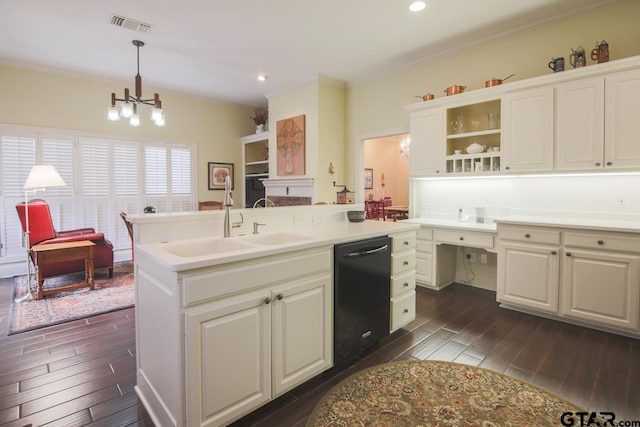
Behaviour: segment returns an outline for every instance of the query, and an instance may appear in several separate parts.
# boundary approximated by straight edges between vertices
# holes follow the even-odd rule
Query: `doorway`
[[[409,163],[410,145],[408,132],[390,135],[365,139],[363,143],[362,156],[364,168],[363,192],[365,200],[381,200],[389,197],[395,206],[409,206]]]

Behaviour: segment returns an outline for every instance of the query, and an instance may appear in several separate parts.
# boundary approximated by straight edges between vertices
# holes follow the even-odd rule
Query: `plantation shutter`
[[[0,215],[2,226],[0,233],[0,242],[2,246],[0,253],[3,257],[19,259],[25,256],[22,229],[15,207],[20,202],[25,200],[24,184],[35,161],[35,148],[36,136],[18,136],[2,135],[0,156],[2,168],[1,178],[1,189],[2,193]]]
[[[130,245],[131,241],[124,223],[119,216],[120,211],[126,214],[135,214],[142,211],[139,207],[139,200],[140,188],[139,181],[138,153],[139,151],[138,144],[134,142],[119,141],[114,144],[114,176],[115,212],[119,215],[116,217],[115,238],[114,244],[118,247],[122,247]]]
[[[81,193],[81,204],[85,227],[92,227],[98,231],[108,234],[109,226],[109,217],[114,218],[109,208],[111,175],[110,152],[109,140],[96,138],[81,138]]]
[[[42,164],[52,164],[65,182],[66,186],[47,188],[42,196],[49,205],[54,226],[58,230],[67,230],[75,227],[73,199],[73,143],[72,138],[64,139],[42,138]]]
[[[192,210],[192,181],[193,177],[192,170],[192,158],[190,148],[173,147],[171,150],[171,178],[172,200],[172,211],[185,211]]]

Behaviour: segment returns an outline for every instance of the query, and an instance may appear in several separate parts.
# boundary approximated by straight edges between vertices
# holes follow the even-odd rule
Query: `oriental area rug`
[[[535,386],[505,375],[481,368],[448,362],[432,361],[406,361],[388,363],[363,370],[344,380],[329,391],[316,406],[308,420],[306,427],[351,426],[401,427],[432,426],[559,426],[564,412],[578,413],[581,409],[558,397]]]
[[[49,295],[40,300],[34,300],[16,303],[14,298],[27,294],[27,276],[15,276],[13,286],[13,295],[9,321],[9,335],[41,328],[126,308],[133,307],[135,299],[135,292],[133,266],[131,262],[114,264],[114,273],[113,278],[109,278],[107,269],[96,270],[94,275],[95,289],[84,288]],[[45,279],[43,287],[47,289],[84,282],[84,272],[74,274]],[[35,296],[35,280],[32,275],[32,292]]]

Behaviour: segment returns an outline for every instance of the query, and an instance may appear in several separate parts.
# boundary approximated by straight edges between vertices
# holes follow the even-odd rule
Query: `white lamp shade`
[[[62,186],[66,185],[63,179],[52,165],[34,165],[31,170],[23,188],[25,189],[44,188]]]

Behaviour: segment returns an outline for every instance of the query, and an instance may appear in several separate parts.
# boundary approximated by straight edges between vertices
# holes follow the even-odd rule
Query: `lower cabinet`
[[[640,255],[566,248],[563,263],[563,301],[562,312],[565,316],[613,327],[634,331],[638,331],[638,310],[640,274]]]
[[[328,270],[322,273],[280,282],[266,288],[216,300],[185,311],[185,354],[186,426],[217,426],[226,425],[329,368],[333,364],[332,334],[333,316],[332,273]],[[264,277],[269,277],[268,271],[269,266],[265,264]]]
[[[547,227],[527,227],[498,225],[499,248],[497,296],[498,301],[511,305],[557,315],[561,318],[572,319],[599,327],[637,334],[640,329],[640,236],[636,234],[565,229],[558,229]]]
[[[423,285],[430,286],[434,286],[433,273],[433,230],[425,228],[421,228],[417,230],[416,259],[416,280]]]
[[[559,271],[559,259],[557,247],[537,245],[526,245],[515,243],[504,243],[500,252],[498,265],[503,267],[498,271],[497,290],[497,297],[499,301],[507,302],[524,306],[551,313],[558,313]]]
[[[393,332],[406,325],[415,319],[416,313],[416,295],[415,291],[416,281],[416,232],[410,232],[390,236],[392,247],[391,271],[390,332]]]

